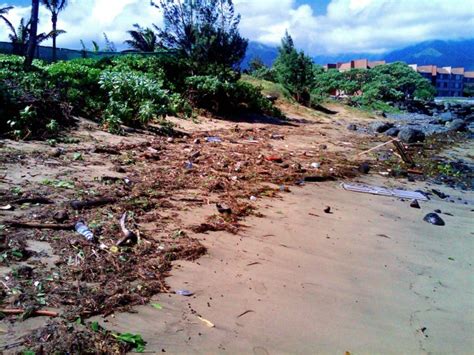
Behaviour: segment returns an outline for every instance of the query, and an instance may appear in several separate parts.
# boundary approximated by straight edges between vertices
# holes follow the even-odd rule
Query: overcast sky
[[[241,33],[251,40],[273,45],[278,45],[286,28],[293,37],[297,46],[312,55],[354,52],[368,52],[379,53],[431,39],[456,39],[473,37],[474,29],[474,0],[234,0],[237,11],[242,14]],[[121,48],[121,44],[127,37],[126,32],[135,22],[147,27],[153,23],[161,24],[161,17],[159,11],[149,5],[150,0],[69,0],[70,6],[60,15],[58,27],[68,32],[58,38],[58,46],[69,48],[80,48],[80,38],[90,45],[92,40],[101,41],[103,31]],[[29,17],[29,0],[0,0],[0,7],[11,5],[17,6],[7,17],[16,25],[21,17]],[[40,14],[40,31],[50,31],[49,13],[42,7]],[[0,22],[0,40],[6,40],[8,31],[6,26]]]

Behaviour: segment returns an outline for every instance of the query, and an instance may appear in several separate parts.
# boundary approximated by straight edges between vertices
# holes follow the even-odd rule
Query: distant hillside
[[[248,64],[253,58],[258,57],[268,66],[271,66],[278,55],[278,51],[276,47],[269,46],[258,42],[249,42],[246,55],[242,64],[242,68],[244,69],[248,68]]]
[[[455,66],[464,67],[468,70],[474,70],[474,39],[454,41],[447,41],[437,40],[424,42],[385,54],[348,53],[326,56],[317,56],[313,58],[316,63],[322,65],[329,63],[346,62],[352,59],[366,58],[370,60],[378,60],[383,59],[389,62],[403,61],[409,64],[420,64],[418,65],[433,64],[439,66]],[[270,66],[276,58],[278,54],[277,48],[255,42],[250,42],[248,48],[246,57],[241,68],[247,68],[249,61],[253,58],[258,56],[263,60],[265,64]]]
[[[453,66],[464,67],[468,70],[474,70],[474,39],[467,39],[469,40],[453,41],[444,41],[438,40],[425,42],[394,51],[385,55],[384,59],[389,62],[398,61],[403,61],[409,64],[415,63],[421,65],[433,64],[439,66]]]

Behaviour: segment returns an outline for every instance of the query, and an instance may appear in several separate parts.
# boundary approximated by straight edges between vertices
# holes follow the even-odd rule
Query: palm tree
[[[135,30],[126,31],[133,39],[124,41],[125,44],[138,51],[145,52],[153,52],[157,49],[158,43],[157,37],[155,33],[152,29],[148,28],[142,28],[137,24],[133,24]]]
[[[30,36],[30,32],[31,20],[27,22],[26,22],[24,18],[20,19],[20,23],[16,29],[9,20],[5,19],[6,23],[10,29],[9,38],[13,46],[13,54],[20,55],[25,55],[27,45],[29,41]],[[66,32],[62,30],[56,30],[55,32],[51,31],[48,33],[41,33],[36,36],[36,46],[47,40],[53,38],[53,35],[57,36]]]
[[[24,64],[26,68],[30,68],[33,60],[37,44],[37,30],[38,26],[39,8],[39,0],[32,0],[32,4],[30,21],[29,42]]]
[[[5,16],[5,15],[9,13],[8,12],[14,8],[13,6],[9,6],[1,8],[0,9],[0,19],[5,20],[3,21],[8,21]]]
[[[44,6],[51,12],[52,32],[56,34],[57,28],[57,24],[59,12],[63,11],[68,5],[68,0],[41,0]],[[57,57],[56,35],[53,35],[52,39],[53,43],[53,61],[56,61]]]

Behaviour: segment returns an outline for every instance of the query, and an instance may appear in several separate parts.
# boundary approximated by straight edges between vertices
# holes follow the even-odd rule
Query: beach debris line
[[[436,213],[428,213],[423,219],[424,221],[437,226],[444,226],[445,224],[444,220]]]
[[[428,200],[426,196],[420,192],[415,191],[411,191],[399,189],[391,189],[383,187],[375,186],[360,184],[354,184],[342,183],[341,186],[344,190],[361,193],[372,194],[381,196],[396,197],[404,199],[414,199],[424,201]]]

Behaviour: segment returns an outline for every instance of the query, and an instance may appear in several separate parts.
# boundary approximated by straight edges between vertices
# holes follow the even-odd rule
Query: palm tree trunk
[[[29,36],[29,41],[27,53],[24,64],[27,69],[31,66],[35,53],[37,42],[38,17],[39,15],[39,0],[32,0],[31,19],[31,24]]]
[[[53,48],[52,61],[55,62],[56,62],[57,58],[57,47],[56,40],[57,36],[56,32],[57,28],[57,23],[58,17],[57,13],[53,13],[52,16],[53,38],[52,36]]]

